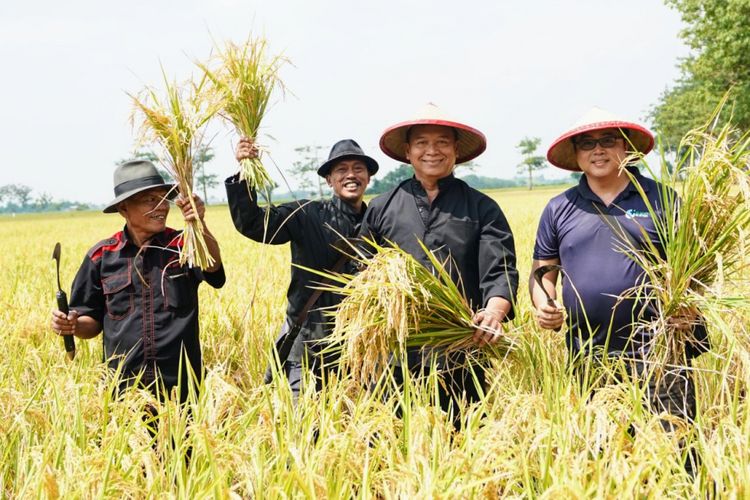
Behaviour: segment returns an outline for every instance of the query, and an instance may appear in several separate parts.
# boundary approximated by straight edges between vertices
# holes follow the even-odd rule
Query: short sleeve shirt
[[[563,302],[570,321],[569,347],[577,353],[587,341],[596,346],[607,346],[609,353],[624,351],[636,321],[650,319],[655,313],[652,306],[633,299],[620,300],[627,292],[645,279],[643,269],[626,254],[623,237],[615,234],[608,221],[599,215],[600,211],[610,215],[612,220],[632,237],[632,241],[641,246],[648,238],[661,250],[658,234],[647,205],[632,181],[607,208],[589,186],[586,177],[582,176],[578,185],[553,198],[544,209],[538,228],[534,250],[534,260],[559,259],[563,268],[562,285]],[[657,182],[643,176],[634,168],[629,168],[635,180],[643,189],[657,217],[663,218],[661,190]],[[639,348],[648,340],[641,331],[631,346]]]
[[[103,329],[104,358],[114,370],[122,362],[122,377],[126,382],[141,373],[143,385],[150,385],[158,379],[168,390],[177,385],[181,359],[185,355],[193,372],[200,379],[202,369],[198,322],[198,285],[204,280],[216,289],[224,285],[225,277],[223,267],[212,273],[204,273],[199,269],[179,264],[180,232],[168,228],[152,238],[148,245],[140,248],[133,244],[125,229],[98,243],[87,254],[74,280],[69,307],[102,323]],[[183,388],[187,388],[187,370],[182,360]]]

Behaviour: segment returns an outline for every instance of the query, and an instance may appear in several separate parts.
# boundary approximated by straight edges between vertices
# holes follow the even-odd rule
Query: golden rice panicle
[[[206,90],[206,78],[197,83],[189,81],[181,85],[169,80],[162,69],[164,80],[163,93],[152,87],[147,87],[138,95],[129,94],[134,104],[131,122],[138,127],[141,142],[150,142],[158,144],[161,150],[160,160],[174,178],[181,195],[193,205],[193,210],[197,213],[192,196],[194,176],[193,165],[193,154],[200,146],[203,139],[203,128],[218,110],[217,102]],[[214,263],[205,241],[203,223],[199,220],[194,220],[186,223],[181,239],[180,263],[209,269]]]
[[[240,179],[245,180],[249,188],[260,190],[268,196],[275,185],[261,160],[264,149],[257,143],[262,121],[274,92],[278,89],[283,93],[285,89],[279,74],[281,68],[290,61],[284,56],[270,54],[267,42],[264,38],[251,36],[244,44],[229,42],[218,48],[210,64],[198,64],[212,84],[214,92],[222,103],[220,114],[233,125],[238,134],[253,141],[258,148],[258,157],[245,159],[240,162]]]
[[[374,253],[372,257],[356,257],[366,268],[355,276],[312,271],[338,284],[322,288],[345,296],[334,313],[334,328],[328,339],[333,349],[341,352],[343,364],[349,366],[355,378],[365,382],[372,382],[378,379],[392,356],[400,357],[410,348],[440,346],[448,350],[465,348],[471,345],[471,335],[476,328],[472,323],[473,314],[467,302],[439,260],[424,246],[434,269],[428,269],[406,252],[395,246],[382,246],[367,240]],[[503,337],[498,346],[498,352],[510,350],[512,344],[511,339]]]
[[[697,342],[693,335],[694,329],[681,327],[681,318],[688,317],[698,324],[703,311],[713,307],[750,305],[746,297],[727,296],[725,291],[740,288],[723,286],[739,276],[744,267],[748,230],[750,226],[750,202],[748,184],[748,167],[750,160],[750,133],[741,134],[727,121],[719,126],[719,119],[726,96],[704,126],[687,133],[680,145],[681,156],[671,170],[663,160],[660,177],[664,188],[661,193],[662,214],[657,213],[648,201],[646,193],[639,189],[656,225],[663,252],[651,244],[644,248],[629,248],[628,254],[643,268],[649,280],[633,290],[633,294],[652,301],[658,311],[657,318],[641,326],[654,332],[653,357],[663,364],[685,364],[685,346]],[[679,194],[679,201],[674,200],[674,193]]]

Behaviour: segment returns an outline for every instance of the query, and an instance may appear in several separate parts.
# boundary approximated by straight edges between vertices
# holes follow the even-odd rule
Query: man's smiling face
[[[330,172],[326,177],[326,181],[336,195],[342,200],[353,205],[359,203],[362,199],[369,183],[370,177],[367,167],[363,161],[355,159],[341,161],[337,163],[331,168]]]
[[[166,228],[166,219],[169,212],[169,202],[167,198],[168,189],[163,188],[154,188],[136,194],[128,198],[119,204],[118,210],[125,218],[129,228],[135,232],[148,238],[162,231]]]
[[[621,131],[615,128],[584,133],[573,138],[576,154],[577,163],[581,169],[587,176],[599,178],[607,178],[619,175],[619,168],[622,162],[627,156],[625,145],[625,139]]]

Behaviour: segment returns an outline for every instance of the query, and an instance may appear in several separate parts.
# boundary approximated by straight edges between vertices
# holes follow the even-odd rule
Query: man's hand
[[[193,200],[197,212],[193,209],[193,205],[181,194],[175,202],[175,203],[182,211],[185,221],[203,220],[205,213],[205,205],[204,203],[197,194],[193,193]]]
[[[504,314],[497,312],[484,309],[477,312],[472,319],[474,324],[477,328],[472,337],[473,342],[479,347],[496,343],[503,332],[501,322]]]
[[[51,328],[59,335],[75,335],[79,315],[77,311],[73,310],[69,311],[68,315],[66,315],[62,312],[58,310],[52,310]]]
[[[536,308],[534,313],[536,321],[541,328],[554,330],[558,330],[562,327],[564,320],[564,310],[556,300],[553,305],[544,302]]]
[[[259,150],[254,141],[246,137],[242,137],[239,141],[236,151],[236,158],[238,162],[239,162],[245,159],[251,159],[259,157]]]
[[[700,321],[700,315],[696,310],[689,308],[682,308],[674,314],[667,318],[667,325],[675,331],[683,333],[690,333]]]

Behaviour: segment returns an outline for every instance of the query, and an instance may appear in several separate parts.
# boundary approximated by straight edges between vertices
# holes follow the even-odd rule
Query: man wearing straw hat
[[[638,301],[620,299],[643,280],[643,270],[624,252],[624,248],[643,248],[645,234],[657,248],[661,248],[656,226],[638,187],[642,189],[657,214],[661,213],[663,185],[640,174],[636,165],[624,163],[631,152],[647,154],[655,144],[652,134],[644,127],[594,107],[570,129],[554,141],[548,151],[547,158],[555,167],[583,174],[578,185],[553,198],[544,209],[537,231],[530,289],[537,322],[542,328],[560,329],[564,322],[563,308],[557,303],[555,287],[560,269],[563,275],[562,300],[568,319],[567,345],[574,357],[586,356],[598,351],[610,357],[634,361],[632,368],[643,374],[652,336],[646,329],[633,327],[639,321],[648,321],[657,314],[652,306]],[[695,413],[694,387],[687,371],[677,369],[665,375],[665,382],[656,387],[653,378],[649,382],[648,395],[650,407],[658,413],[663,411],[691,420]],[[686,346],[687,357],[691,358],[705,351],[706,330],[696,318],[684,317],[682,328],[695,328],[693,333],[698,342]],[[551,265],[540,281],[544,288],[533,277],[535,270]]]
[[[121,388],[137,382],[159,396],[165,389],[168,395],[174,388],[179,388],[179,401],[186,401],[192,380],[200,383],[202,372],[198,317],[198,286],[203,280],[216,289],[223,286],[225,278],[218,244],[205,225],[205,206],[197,195],[193,195],[197,213],[186,199],[178,198],[176,202],[186,221],[200,219],[203,223],[208,249],[215,262],[211,269],[202,270],[179,264],[178,254],[181,244],[180,233],[166,226],[170,200],[176,197],[173,184],[166,183],[150,161],[132,160],[120,164],[114,172],[115,198],[104,208],[104,213],[118,213],[126,220],[124,229],[101,241],[89,250],[75,277],[72,289],[69,315],[53,310],[51,326],[59,335],[72,335],[84,339],[93,338],[103,331],[104,356],[113,370],[121,369]]]
[[[285,321],[276,343],[276,354],[290,386],[295,404],[302,389],[303,371],[306,365],[316,378],[316,390],[321,390],[326,375],[330,373],[326,368],[331,360],[323,360],[319,355],[319,340],[330,334],[330,322],[320,311],[337,305],[341,298],[337,295],[312,289],[321,280],[316,275],[297,266],[324,271],[342,271],[345,266],[349,266],[348,258],[338,249],[346,239],[357,235],[366,207],[363,198],[371,176],[378,172],[378,163],[364,152],[357,142],[351,139],[343,139],[334,144],[327,160],[316,170],[334,192],[329,200],[304,200],[262,208],[258,205],[256,195],[238,175],[230,176],[225,183],[231,215],[236,229],[245,236],[257,242],[274,245],[291,243],[291,279],[287,294],[288,301]],[[252,141],[242,138],[238,144],[236,155],[238,161],[257,156],[258,151]],[[266,382],[272,381],[273,367],[269,366],[266,375]]]
[[[518,280],[513,236],[507,220],[496,202],[454,176],[455,165],[477,158],[486,148],[486,138],[480,131],[448,116],[438,107],[430,102],[415,117],[387,128],[381,136],[380,145],[383,152],[393,159],[413,165],[414,177],[404,181],[390,191],[372,200],[362,227],[362,236],[372,238],[378,243],[391,242],[410,254],[430,270],[432,264],[422,248],[422,243],[443,261],[449,260],[448,269],[453,280],[461,286],[472,308],[478,311],[474,318],[477,329],[473,337],[476,345],[494,344],[502,333],[501,323],[512,318]],[[439,388],[439,402],[443,409],[454,414],[454,422],[458,425],[459,410],[454,405],[459,400],[477,401],[484,388],[485,375],[483,367],[467,365],[464,352],[449,356],[439,354],[434,358],[446,384]],[[408,370],[418,377],[426,373],[432,361],[432,355],[426,350],[412,350],[407,353]],[[399,383],[403,374],[397,369],[394,375]]]

